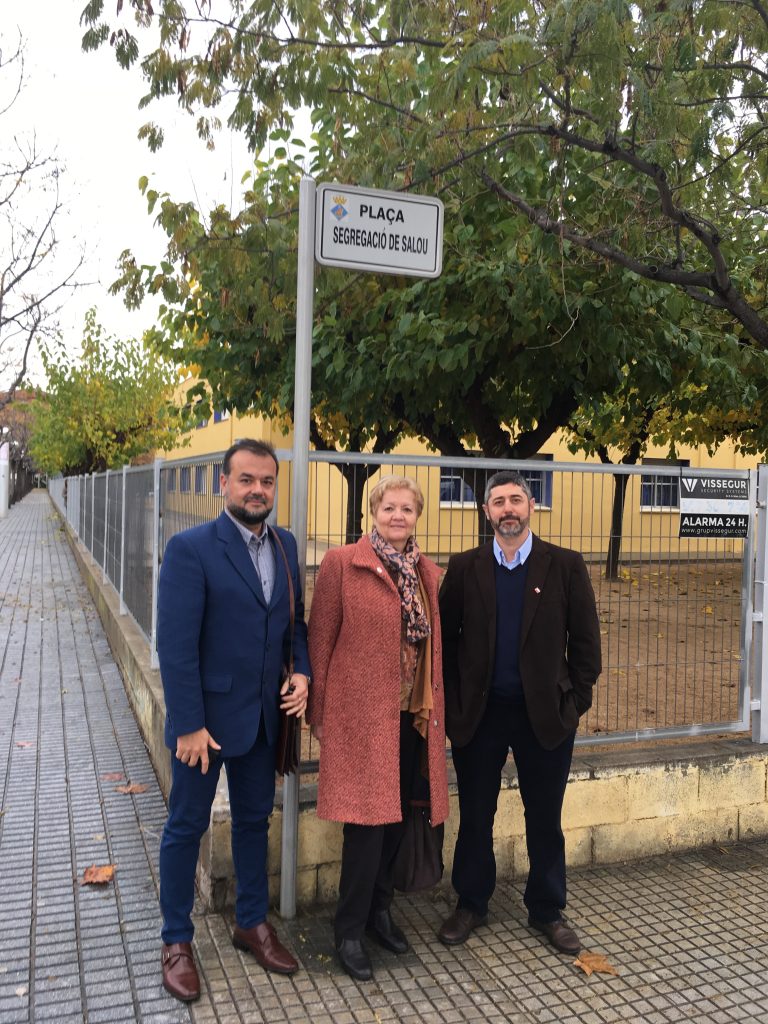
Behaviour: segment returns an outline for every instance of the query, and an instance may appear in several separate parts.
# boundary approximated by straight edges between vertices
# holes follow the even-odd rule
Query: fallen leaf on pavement
[[[132,783],[127,785],[115,787],[116,791],[125,794],[133,794],[146,792],[148,788],[146,784]]]
[[[23,986],[16,988],[15,992],[16,996],[21,998],[27,994],[28,990],[28,986]]]
[[[576,966],[582,970],[589,976],[593,973],[605,973],[617,976],[619,972],[609,962],[603,954],[582,951],[574,962],[574,966]]]
[[[85,869],[81,884],[105,884],[111,881],[114,876],[116,865],[111,864],[99,866],[92,865]]]
[[[105,781],[121,781],[125,778],[124,773],[120,772],[108,772],[100,774],[100,778]]]
[[[32,741],[16,741],[15,745],[20,748],[28,748],[32,746]]]

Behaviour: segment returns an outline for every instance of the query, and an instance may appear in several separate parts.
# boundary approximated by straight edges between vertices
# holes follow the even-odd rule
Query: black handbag
[[[429,800],[412,800],[409,805],[404,824],[404,831],[393,862],[393,882],[396,889],[402,892],[413,892],[431,888],[438,884],[442,878],[444,867],[442,853],[444,834],[444,825],[432,826],[429,816]]]
[[[280,713],[280,727],[276,750],[276,774],[284,776],[291,774],[298,769],[300,756],[300,717],[296,715],[289,715],[281,708]],[[281,688],[286,679],[290,679],[294,671],[293,648],[295,617],[295,599],[292,576],[284,548],[275,530],[272,535],[284,561],[287,577],[289,596],[290,628],[290,644],[288,664],[284,666],[281,682]]]

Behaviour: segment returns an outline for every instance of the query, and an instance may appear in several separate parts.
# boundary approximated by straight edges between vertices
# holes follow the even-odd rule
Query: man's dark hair
[[[522,489],[529,501],[534,497],[528,482],[523,475],[516,471],[510,470],[501,470],[491,476],[487,481],[484,494],[484,504],[488,504],[490,495],[493,488],[504,485],[512,484]]]
[[[224,476],[229,476],[231,464],[231,460],[234,454],[240,451],[248,451],[255,455],[262,457],[271,457],[275,463],[275,476],[277,477],[279,470],[279,465],[276,453],[272,445],[267,442],[255,439],[247,438],[243,438],[235,442],[224,454],[222,466],[222,472]]]

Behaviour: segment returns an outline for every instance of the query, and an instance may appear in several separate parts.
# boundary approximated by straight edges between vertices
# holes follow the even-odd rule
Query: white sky
[[[139,177],[147,174],[153,187],[178,201],[192,200],[206,213],[217,201],[237,209],[241,191],[240,178],[252,163],[241,138],[226,133],[210,154],[196,136],[193,119],[177,109],[173,101],[139,111],[137,103],[144,90],[136,72],[124,72],[117,65],[109,48],[86,54],[81,51],[79,17],[86,0],[28,0],[23,4],[6,4],[0,38],[6,53],[15,47],[17,25],[25,41],[25,87],[10,116],[4,115],[0,146],[7,147],[10,129],[23,136],[35,132],[39,152],[54,153],[65,171],[60,192],[68,208],[68,218],[59,222],[57,234],[68,239],[69,251],[61,249],[59,277],[64,274],[84,245],[87,261],[78,278],[93,283],[78,290],[67,303],[59,318],[67,349],[77,352],[86,309],[96,305],[99,320],[110,334],[138,337],[151,322],[156,308],[148,304],[136,313],[126,311],[120,299],[108,296],[107,288],[117,275],[116,264],[121,250],[129,248],[142,263],[154,263],[163,257],[165,234],[154,226],[138,187]],[[147,120],[159,121],[166,130],[166,143],[159,153],[153,154],[135,137],[139,126]],[[33,366],[33,383],[43,383],[38,361]]]

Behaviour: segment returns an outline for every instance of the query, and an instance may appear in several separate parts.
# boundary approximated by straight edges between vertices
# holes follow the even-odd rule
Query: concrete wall
[[[666,852],[768,837],[768,745],[754,745],[747,735],[621,747],[577,748],[566,797],[564,819],[568,864],[581,866],[626,861]],[[159,673],[151,668],[147,643],[129,615],[119,615],[119,602],[111,585],[103,586],[101,570],[67,528],[68,535],[85,580],[98,609],[163,791],[167,795],[170,777],[170,755],[163,741],[164,704]],[[341,825],[316,818],[314,786],[303,784],[300,799],[297,898],[300,905],[335,899],[341,851]],[[198,880],[204,900],[216,909],[232,903],[234,893],[229,845],[229,815],[224,772],[203,846]],[[514,769],[506,768],[496,821],[495,840],[499,877],[522,877],[527,870],[522,809]],[[281,813],[279,799],[271,822],[269,848],[270,892],[275,903],[279,892]],[[458,821],[457,791],[451,785],[451,815],[447,823],[445,849],[447,882]]]

